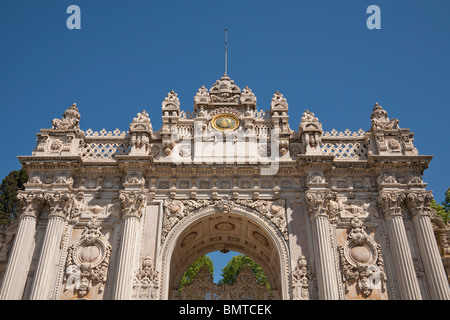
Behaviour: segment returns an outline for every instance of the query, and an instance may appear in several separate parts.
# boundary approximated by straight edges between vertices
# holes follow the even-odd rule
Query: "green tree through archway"
[[[234,256],[230,259],[225,267],[221,269],[222,273],[221,272],[222,279],[219,280],[217,284],[221,285],[226,284],[230,285],[234,284],[243,266],[248,265],[255,276],[257,283],[265,286],[270,292],[271,287],[267,277],[262,268],[251,258],[245,255],[241,254],[240,255]],[[206,266],[213,277],[214,275],[214,261],[207,255],[203,255],[198,258],[190,265],[182,276],[178,290],[181,291],[183,287],[191,283],[202,266]]]
[[[244,265],[248,265],[256,278],[256,282],[259,284],[265,285],[268,290],[271,290],[271,287],[267,277],[262,268],[251,258],[245,255],[241,254],[242,255],[234,256],[222,270],[222,278],[219,282],[219,284],[228,284],[230,285],[235,283],[238,276],[241,270]]]

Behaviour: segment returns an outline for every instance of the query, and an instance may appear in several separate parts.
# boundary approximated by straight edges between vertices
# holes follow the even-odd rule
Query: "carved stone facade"
[[[400,129],[398,119],[389,119],[386,110],[376,103],[367,124],[369,131],[324,132],[318,116],[306,109],[296,131],[290,128],[287,98],[275,91],[268,111],[257,110],[255,95],[249,87],[241,89],[225,74],[208,89],[203,85],[194,96],[193,112],[182,110],[179,98],[173,90],[162,100],[162,127],[154,132],[149,115],[145,110],[132,117],[128,132],[81,130],[79,108],[74,104],[65,111],[62,118],[51,121],[52,129],[41,129],[37,136],[37,144],[31,155],[18,157],[30,178],[19,195],[23,212],[11,225],[0,231],[1,299],[46,299],[61,300],[84,299],[178,299],[182,297],[202,295],[203,289],[190,287],[180,295],[178,288],[183,272],[199,255],[218,250],[234,250],[250,256],[264,269],[272,288],[270,294],[247,284],[252,278],[245,267],[235,291],[230,288],[220,294],[222,298],[317,299],[449,299],[450,229],[428,206],[432,197],[421,177],[433,157],[418,154],[410,129]],[[199,272],[203,287],[220,291],[210,278]]]

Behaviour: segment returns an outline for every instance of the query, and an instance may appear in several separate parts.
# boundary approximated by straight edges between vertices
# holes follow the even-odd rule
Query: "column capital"
[[[406,198],[406,194],[402,191],[381,191],[377,199],[381,209],[385,218],[385,219],[396,216],[402,217],[401,205]]]
[[[306,202],[308,210],[308,213],[311,219],[322,216],[330,220],[334,220],[338,218],[340,210],[340,205],[337,199],[337,192],[330,189],[324,189],[320,190],[306,190]]]
[[[431,216],[431,208],[428,206],[433,198],[431,191],[419,190],[421,191],[412,191],[407,194],[406,199],[406,204],[412,217],[421,216]]]
[[[140,192],[126,192],[122,191],[119,196],[121,204],[122,212],[122,218],[125,219],[130,217],[134,217],[138,219],[142,217],[144,210],[147,204],[147,197],[144,193]]]
[[[41,192],[32,192],[20,191],[17,197],[21,205],[21,211],[20,218],[29,217],[37,218],[37,214],[40,210],[44,203],[44,194]]]
[[[50,209],[49,218],[54,217],[59,217],[65,219],[70,215],[73,204],[73,194],[54,192],[56,193],[44,193],[44,199],[45,203],[49,205]]]

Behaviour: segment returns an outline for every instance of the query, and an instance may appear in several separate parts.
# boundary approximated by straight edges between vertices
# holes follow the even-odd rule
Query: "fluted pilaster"
[[[18,300],[22,299],[23,292],[29,267],[31,260],[32,252],[34,245],[34,237],[36,225],[36,217],[31,215],[26,215],[21,218],[13,248],[10,257],[4,277],[0,297],[1,300]]]
[[[19,193],[18,197],[22,206],[22,212],[17,232],[3,279],[2,287],[0,293],[0,300],[18,300],[22,298],[27,276],[29,270],[35,242],[35,235],[37,216],[43,202],[43,194],[24,193]]]
[[[406,198],[405,194],[400,192],[391,191],[391,192],[381,192],[378,201],[383,211],[387,227],[389,240],[392,250],[395,268],[399,286],[401,299],[408,300],[420,300],[422,298],[414,266],[403,220],[401,208],[401,204]]]
[[[46,194],[45,199],[50,207],[50,212],[38,264],[33,283],[30,296],[30,300],[44,300],[49,299],[51,289],[54,287],[57,273],[56,270],[60,255],[60,248],[61,238],[64,232],[66,220],[72,199],[70,195],[66,194],[61,195],[58,193],[54,194]]]
[[[406,201],[411,214],[422,260],[427,281],[430,290],[431,298],[435,300],[450,300],[450,291],[442,261],[434,234],[430,218],[431,211],[429,207],[429,202],[431,201],[432,197],[431,193],[425,192],[413,192],[408,194]]]
[[[133,279],[133,271],[134,266],[133,262],[137,251],[137,245],[136,240],[138,235],[140,220],[146,205],[146,198],[144,194],[126,193],[122,193],[120,197],[124,222],[121,246],[120,247],[118,263],[117,275],[114,294],[114,299],[119,300],[126,300],[131,298],[131,294]]]
[[[319,298],[323,300],[339,300],[339,294],[338,279],[336,269],[336,265],[331,245],[331,241],[328,211],[327,206],[327,199],[331,193],[326,191],[312,192],[308,191],[306,197],[310,219],[311,219],[313,238],[313,247],[315,259]]]

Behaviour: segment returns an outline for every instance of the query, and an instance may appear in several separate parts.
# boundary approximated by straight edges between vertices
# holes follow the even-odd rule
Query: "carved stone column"
[[[145,195],[137,192],[135,193],[121,193],[120,197],[122,208],[122,216],[124,220],[124,225],[121,244],[118,259],[118,265],[114,296],[114,300],[124,300],[131,299],[132,295],[133,275],[133,263],[136,252],[136,240],[139,229],[140,220],[147,204],[147,199]]]
[[[392,252],[394,261],[394,266],[397,276],[401,299],[410,300],[420,300],[422,298],[417,278],[414,267],[410,249],[403,220],[401,209],[401,204],[406,198],[405,194],[401,192],[391,191],[382,191],[378,197],[378,201],[382,209],[387,226],[389,241],[392,248]]]
[[[307,191],[306,196],[307,205],[312,225],[314,254],[316,263],[316,269],[319,299],[326,300],[339,300],[339,291],[335,260],[331,245],[331,238],[329,228],[329,219],[327,205],[328,199],[331,193],[328,189],[321,191]]]
[[[59,258],[61,238],[64,232],[66,222],[66,218],[69,212],[72,201],[72,197],[67,194],[62,194],[56,193],[54,194],[47,194],[44,196],[45,200],[50,206],[50,213],[48,217],[48,221],[37,268],[31,290],[30,299],[33,300],[45,300],[50,298],[50,293],[55,284],[56,270]]]
[[[450,295],[449,286],[447,281],[445,272],[433,230],[430,218],[431,209],[429,207],[429,203],[432,199],[431,193],[427,192],[412,192],[407,195],[406,202],[409,210],[411,214],[422,260],[424,266],[426,278],[430,289],[431,298],[437,300],[450,300]]]
[[[23,292],[25,285],[27,276],[31,261],[32,253],[34,246],[34,240],[36,225],[37,213],[43,200],[43,195],[41,194],[36,195],[22,193],[17,197],[21,200],[23,213],[21,214],[18,229],[14,243],[4,276],[0,296],[0,300],[18,300],[22,299]]]

